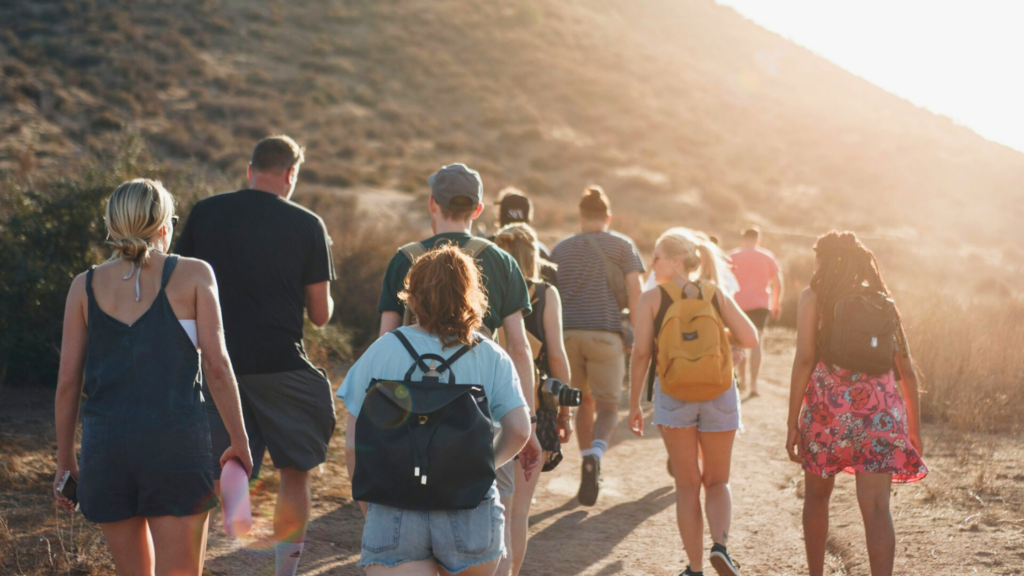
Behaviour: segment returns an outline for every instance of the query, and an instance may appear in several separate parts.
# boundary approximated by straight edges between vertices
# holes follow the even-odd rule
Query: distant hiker
[[[563,316],[566,351],[569,359],[573,387],[583,391],[583,402],[577,412],[576,425],[578,443],[583,457],[581,483],[578,494],[580,503],[589,507],[597,501],[601,482],[601,460],[611,441],[617,420],[617,411],[626,369],[622,311],[628,307],[631,321],[635,323],[636,304],[641,292],[639,276],[645,268],[633,240],[609,229],[612,217],[609,199],[599,186],[591,186],[584,191],[579,206],[582,232],[561,241],[553,250],[552,257],[558,268],[558,286],[564,302]]]
[[[567,386],[570,381],[570,370],[563,343],[561,298],[557,289],[539,278],[540,269],[546,261],[542,260],[535,232],[526,223],[511,223],[499,229],[494,241],[515,258],[526,278],[531,297],[532,312],[524,318],[536,370],[538,392],[534,398],[538,420],[537,434],[544,450],[544,472],[553,469],[562,458],[559,444],[568,442],[572,432],[571,407],[574,395],[570,393],[552,394],[551,378]],[[511,573],[516,576],[521,570],[526,552],[528,535],[529,510],[540,475],[536,474],[527,480],[521,469],[517,467],[510,519],[505,528],[511,531]],[[553,264],[546,262],[547,266],[556,271]]]
[[[760,247],[760,229],[753,227],[743,231],[743,246],[729,255],[739,287],[735,297],[736,302],[756,326],[760,338],[770,315],[773,320],[778,320],[781,313],[781,300],[783,292],[782,271],[775,257],[771,252]],[[750,397],[759,396],[757,386],[762,357],[760,341],[749,353],[749,380],[747,376],[747,363],[745,359],[741,360],[739,367],[740,388],[745,389],[749,384]]]
[[[385,274],[378,309],[381,313],[380,338],[402,325],[412,323],[415,319],[399,296],[404,287],[405,279],[414,261],[427,251],[445,244],[454,244],[474,258],[481,268],[484,291],[487,297],[487,308],[481,329],[489,337],[500,327],[508,341],[507,350],[515,366],[530,413],[534,413],[534,369],[523,318],[532,311],[525,278],[514,258],[488,240],[471,235],[472,222],[483,213],[483,188],[479,173],[458,162],[442,168],[427,179],[431,189],[428,205],[434,237],[401,247],[390,262]],[[538,439],[533,435],[522,451],[518,460],[528,478],[539,470],[541,451]],[[514,486],[514,462],[510,461],[497,471],[498,490],[505,509],[509,509]],[[498,576],[508,573],[509,565],[507,561],[499,567]]]
[[[501,228],[514,223],[523,223],[532,227],[533,223],[534,209],[533,203],[522,190],[511,186],[503,189],[499,192],[497,209],[498,215],[497,227]],[[557,285],[557,267],[552,265],[550,251],[546,245],[538,240],[536,243],[542,259],[539,264],[540,269],[539,274],[541,279],[549,285],[553,286]],[[494,241],[494,236],[489,239]]]
[[[273,136],[260,141],[254,149],[248,170],[249,188],[204,199],[194,206],[175,249],[178,253],[207,261],[217,274],[224,315],[225,337],[239,383],[242,405],[255,464],[251,477],[256,478],[266,449],[281,477],[274,520],[276,576],[294,576],[301,554],[311,507],[310,471],[326,460],[327,446],[335,427],[333,397],[328,379],[309,362],[303,346],[303,311],[315,326],[326,326],[334,310],[328,284],[335,279],[330,238],[320,216],[290,201],[304,157],[303,149],[288,136]],[[219,413],[212,405],[208,409],[214,450],[228,443]]]
[[[235,379],[222,336],[216,277],[210,267],[202,261],[167,254],[176,221],[173,199],[160,182],[138,178],[119,186],[107,202],[105,222],[112,258],[75,278],[67,298],[56,400],[57,472],[53,488],[63,508],[73,512],[75,504],[57,490],[67,471],[77,492],[65,488],[65,494],[75,495],[87,520],[100,524],[118,574],[152,574],[156,565],[162,574],[201,574],[210,510],[216,505],[213,472],[208,463],[214,456],[219,464],[236,457],[247,471],[253,468]],[[214,402],[222,412],[230,441],[213,453],[199,381],[200,373],[205,374]],[[75,458],[76,429],[83,390],[81,452],[80,463]]]
[[[803,465],[805,485],[803,523],[809,571],[812,576],[823,575],[828,527],[828,508],[836,474],[843,471],[856,475],[857,495],[864,523],[872,576],[887,576],[893,573],[895,537],[889,505],[891,483],[917,482],[929,472],[921,458],[920,414],[917,377],[899,312],[881,275],[875,256],[851,232],[832,232],[820,237],[815,244],[816,267],[809,286],[800,297],[797,322],[797,348],[792,373],[786,446],[790,459]]]
[[[351,368],[338,392],[349,412],[346,442],[346,462],[353,485],[353,498],[369,501],[359,563],[369,576],[456,574],[491,576],[506,553],[503,510],[493,470],[511,462],[531,437],[531,417],[513,361],[499,346],[479,334],[487,308],[487,299],[475,261],[454,246],[443,245],[420,256],[405,278],[398,298],[412,309],[417,322],[381,336]],[[486,438],[463,428],[484,412],[477,405],[487,409]],[[444,391],[431,397],[432,408],[424,408],[416,394]],[[492,446],[490,419],[502,424]]]
[[[720,575],[739,575],[739,566],[727,552],[731,518],[730,463],[736,431],[741,425],[739,395],[733,375],[730,345],[748,349],[757,343],[757,331],[730,296],[717,288],[727,265],[723,253],[704,236],[682,227],[667,230],[656,243],[652,268],[660,283],[658,289],[645,292],[638,303],[636,338],[631,361],[630,382],[630,430],[642,437],[644,425],[641,398],[651,361],[655,361],[658,383],[653,389],[654,408],[653,423],[658,426],[667,450],[676,487],[677,522],[689,563],[683,575],[703,574],[703,525],[700,502],[701,486],[706,494],[705,507],[713,543],[709,561]]]

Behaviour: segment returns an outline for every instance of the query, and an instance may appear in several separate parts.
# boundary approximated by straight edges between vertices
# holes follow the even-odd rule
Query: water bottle
[[[239,460],[232,458],[223,466],[221,476],[221,495],[224,530],[228,534],[235,537],[248,533],[252,526],[252,521],[249,492],[248,475]]]

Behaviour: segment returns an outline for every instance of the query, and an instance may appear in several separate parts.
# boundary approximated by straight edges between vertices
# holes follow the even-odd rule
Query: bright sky
[[[986,138],[1024,152],[1024,0],[715,0],[732,7],[752,21],[803,46],[884,89],[968,127]]]

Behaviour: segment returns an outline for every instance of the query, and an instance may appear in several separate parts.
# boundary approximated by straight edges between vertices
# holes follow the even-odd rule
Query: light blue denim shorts
[[[699,402],[690,402],[682,401],[661,392],[660,385],[655,384],[653,424],[673,428],[684,428],[696,426],[699,432],[720,432],[736,430],[742,428],[739,393],[735,381],[731,388],[717,397],[710,400]]]
[[[473,566],[494,560],[505,552],[503,507],[499,499],[497,487],[493,485],[485,499],[476,509],[443,511],[424,511],[404,510],[378,504],[369,504],[362,537],[360,566],[380,565],[391,567],[413,561],[433,559],[448,572],[454,574]]]

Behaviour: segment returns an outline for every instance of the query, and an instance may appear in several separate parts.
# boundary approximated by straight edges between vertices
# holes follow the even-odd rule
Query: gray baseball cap
[[[443,167],[428,178],[428,183],[432,189],[432,195],[436,202],[443,207],[449,207],[452,199],[459,196],[466,197],[477,205],[483,203],[483,188],[481,179],[478,172],[469,168],[465,164],[455,163]]]

